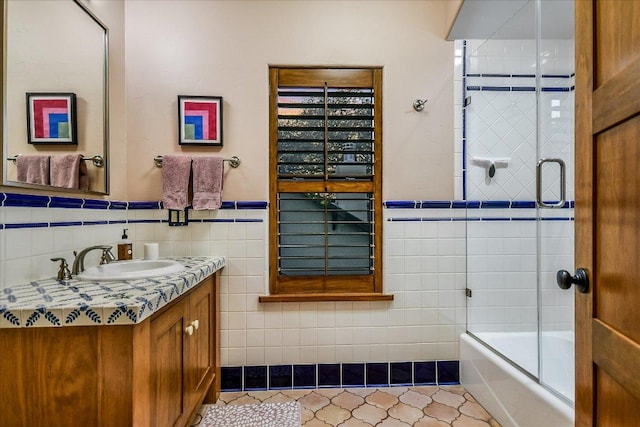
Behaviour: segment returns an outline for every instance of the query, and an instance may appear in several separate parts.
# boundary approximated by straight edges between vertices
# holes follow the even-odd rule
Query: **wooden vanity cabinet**
[[[150,322],[149,326],[151,395],[151,426],[184,426],[191,419],[212,383],[213,379],[220,377],[216,373],[214,353],[215,344],[214,327],[216,323],[214,315],[214,301],[213,286],[204,282],[184,299]]]
[[[0,426],[102,427],[120,426],[153,427],[187,426],[201,403],[217,401],[220,388],[219,325],[219,271],[139,324],[120,326],[72,326],[57,328],[30,328],[0,329]]]

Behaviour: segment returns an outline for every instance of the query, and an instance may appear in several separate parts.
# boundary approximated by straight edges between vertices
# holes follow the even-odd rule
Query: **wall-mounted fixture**
[[[496,170],[498,168],[507,168],[510,158],[484,157],[472,157],[472,162],[477,165],[486,168],[488,178],[491,179],[495,176]]]
[[[189,221],[188,214],[188,207],[183,210],[176,210],[168,209],[168,226],[188,226]]]
[[[97,154],[91,157],[85,157],[83,156],[82,160],[85,161],[91,161],[95,167],[103,167],[105,163],[104,158],[103,156]],[[15,154],[17,155],[7,157],[6,160],[9,161],[16,162],[18,156],[22,155],[20,154]]]
[[[425,105],[427,101],[427,99],[421,100],[423,99],[416,99],[413,104],[413,106],[414,110],[418,112],[423,111]]]
[[[238,168],[241,162],[240,160],[241,159],[236,156],[232,156],[231,158],[227,158],[223,159],[224,161],[229,163],[229,165],[233,168]],[[163,161],[163,157],[162,155],[158,155],[154,157],[154,161],[155,165],[159,168],[162,168]]]

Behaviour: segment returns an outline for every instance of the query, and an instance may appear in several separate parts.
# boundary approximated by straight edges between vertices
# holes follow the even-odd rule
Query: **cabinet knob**
[[[190,336],[193,335],[194,331],[194,326],[192,325],[190,325],[185,328],[185,333]]]
[[[198,330],[199,326],[199,320],[195,319],[197,320],[195,320],[190,324],[193,326],[194,330]]]

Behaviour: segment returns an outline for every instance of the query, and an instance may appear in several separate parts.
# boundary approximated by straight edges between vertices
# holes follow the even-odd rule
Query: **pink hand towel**
[[[50,185],[57,187],[76,189],[80,189],[80,175],[81,165],[86,169],[86,165],[83,165],[82,154],[68,154],[64,155],[59,155],[51,156],[50,177]]]
[[[82,190],[89,190],[89,176],[86,161],[82,161],[80,162],[79,171],[79,189]]]
[[[17,179],[18,181],[27,183],[45,185],[49,185],[50,157],[45,155],[20,155],[16,157]]]
[[[193,201],[192,205],[194,210],[217,210],[221,206],[222,198],[224,163],[223,159],[219,157],[197,157],[193,159]]]
[[[191,158],[183,156],[164,155],[162,163],[163,197],[162,201],[165,209],[178,210],[184,210],[188,205],[188,191],[191,168]]]

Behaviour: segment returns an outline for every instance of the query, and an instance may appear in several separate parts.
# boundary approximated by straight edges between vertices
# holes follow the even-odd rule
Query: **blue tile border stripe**
[[[410,201],[399,200],[395,201],[387,201],[383,202],[383,206],[389,209],[408,209],[419,208],[421,202],[417,201]]]
[[[388,218],[387,221],[392,222],[443,222],[484,221],[534,221],[538,220],[545,221],[575,221],[574,217],[543,217],[539,218],[533,217],[470,217],[461,218],[445,217],[440,218],[424,217],[401,217],[399,218]]]
[[[0,223],[0,229],[19,229],[57,227],[80,226],[108,225],[121,224],[154,224],[167,223],[168,221],[164,219],[132,219],[130,220],[114,220],[76,221],[63,221],[43,222],[21,223]],[[263,223],[264,219],[235,218],[237,219],[199,219],[189,220],[190,223]]]
[[[4,228],[7,229],[13,229],[34,228],[44,228],[49,227],[49,223],[45,222],[35,222],[33,223],[10,223],[4,224]]]
[[[38,195],[15,193],[0,193],[0,207],[69,209],[88,210],[116,210],[123,211],[146,210],[161,210],[163,204],[159,201],[114,201],[99,199],[90,199],[67,197]],[[167,219],[153,219],[122,218],[118,219],[76,220],[65,221],[0,223],[0,230],[57,227],[82,226],[147,223],[147,224],[166,223]],[[268,201],[223,201],[221,208],[225,210],[266,210],[268,206]],[[262,223],[265,219],[257,218],[217,218],[215,219],[191,219],[190,222],[199,223]],[[122,216],[127,216],[124,211]]]
[[[294,364],[246,366],[222,366],[221,371],[221,392],[241,391],[303,389],[355,387],[385,387],[427,385],[444,385],[459,384],[459,361],[455,360],[435,361],[380,362],[313,364]]]
[[[462,195],[463,199],[467,199],[467,148],[466,119],[468,102],[467,101],[467,70],[466,66],[467,60],[467,41],[463,39],[462,66],[462,119],[462,172]]]
[[[489,73],[470,73],[465,76],[472,78],[478,77],[501,78],[534,78],[537,76],[534,74],[511,74]],[[544,78],[563,78],[567,79],[575,76],[575,72],[570,74],[542,74],[541,77]]]
[[[383,206],[388,209],[532,209],[536,207],[536,202],[528,200],[522,201],[486,200],[482,201],[478,200],[427,200],[423,201],[417,200],[404,200],[400,201],[387,201],[383,202]],[[574,201],[566,201],[564,205],[560,209],[570,209],[575,207]],[[547,203],[554,203],[557,201],[544,201]]]
[[[127,202],[117,201],[110,201],[109,208],[110,209],[119,210],[123,210],[127,209],[128,205],[128,203]]]
[[[58,208],[132,210],[159,210],[162,202],[154,201],[133,201],[129,202],[88,199],[81,199],[53,196],[44,196],[10,193],[0,193],[0,206],[11,207]],[[388,200],[383,202],[383,206],[391,212],[397,209],[473,210],[480,209],[532,209],[536,208],[536,202],[531,200],[506,201],[496,200]],[[139,223],[143,224],[166,223],[166,219],[126,219],[122,219],[89,221],[85,220],[38,222],[5,223],[0,225],[0,229],[82,226],[116,224]],[[404,221],[408,222],[425,221],[527,221],[536,220],[535,216],[528,217],[512,216],[507,214],[499,217],[489,218],[471,216],[461,217],[456,216],[430,217],[422,215],[410,215],[387,218],[387,221]],[[228,210],[259,210],[268,208],[268,201],[225,201],[222,206]],[[265,219],[257,218],[210,218],[199,219],[189,219],[194,223],[264,223]],[[551,217],[542,217],[542,221],[573,221],[573,215],[558,215]],[[561,209],[574,209],[575,201],[567,201]]]
[[[162,201],[119,201],[100,199],[89,199],[68,197],[12,193],[0,193],[0,207],[4,207],[63,208],[124,210],[163,210]],[[266,210],[269,204],[267,201],[223,201],[220,210]]]
[[[468,91],[481,91],[504,92],[535,92],[536,88],[532,86],[479,86],[476,85],[472,86],[467,86],[466,89]],[[541,92],[570,92],[575,90],[575,86],[568,87],[541,87]]]
[[[86,209],[109,209],[109,201],[107,200],[89,199],[85,199],[83,204],[83,208]]]
[[[403,216],[390,216],[385,220],[390,222],[465,222],[490,221],[494,222],[501,221],[575,221],[572,213],[563,210],[575,208],[575,201],[567,201],[561,208],[557,208],[555,216],[542,216],[538,217],[534,214],[530,216],[511,215],[507,212],[500,216],[486,216],[477,210],[490,210],[497,209],[522,211],[522,209],[534,210],[537,205],[535,201],[477,201],[456,200],[452,201],[384,201],[384,205],[391,213],[393,209],[435,209],[446,213],[446,210],[458,212],[457,216],[450,215],[434,216],[416,215],[412,213],[405,212]],[[466,211],[468,215],[460,216],[460,211]]]
[[[157,201],[132,201],[128,202],[128,209],[141,210],[159,210],[161,205],[161,203]]]
[[[3,201],[2,206],[13,207],[47,207],[51,199],[47,196],[32,195],[24,194],[8,193],[4,193],[5,197]]]
[[[49,204],[48,205],[49,208],[82,208],[83,203],[83,199],[79,199],[63,197],[52,196]]]

